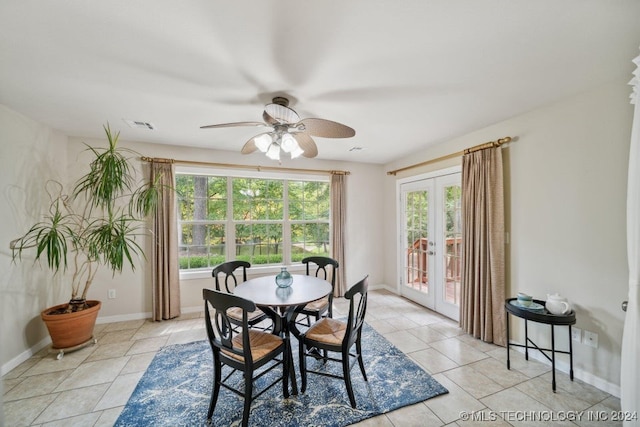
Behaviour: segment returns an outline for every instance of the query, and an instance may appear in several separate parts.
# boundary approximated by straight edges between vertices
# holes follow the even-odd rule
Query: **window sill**
[[[263,276],[272,274],[275,275],[281,271],[282,265],[271,265],[267,266],[253,266],[247,270],[247,274],[248,278]],[[180,271],[180,280],[182,281],[204,279],[212,278],[211,268],[202,269],[191,271]],[[300,263],[286,266],[288,271],[293,274],[305,274],[306,270],[303,264]]]

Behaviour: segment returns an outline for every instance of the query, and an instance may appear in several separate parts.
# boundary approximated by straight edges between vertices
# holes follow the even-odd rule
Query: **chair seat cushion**
[[[282,338],[273,334],[254,330],[249,330],[249,338],[252,357],[255,363],[283,344]],[[232,342],[234,348],[242,351],[243,347],[243,337],[241,333],[233,337]],[[222,351],[227,355],[237,360],[242,361],[244,360],[243,356],[226,351],[223,349]]]
[[[242,309],[238,307],[234,307],[227,310],[227,315],[233,319],[242,322]],[[258,309],[247,313],[248,317],[248,321],[251,322],[256,319],[265,316],[264,312]]]
[[[330,318],[323,318],[312,325],[305,334],[306,339],[322,343],[337,345],[341,344],[345,336],[347,325],[346,323]]]
[[[326,308],[329,304],[329,300],[328,296],[311,302],[307,304],[304,308],[305,311],[321,311]]]

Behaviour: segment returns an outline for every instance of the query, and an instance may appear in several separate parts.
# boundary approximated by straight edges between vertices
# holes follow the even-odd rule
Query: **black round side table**
[[[561,315],[557,315],[550,313],[545,309],[541,310],[535,310],[518,305],[517,298],[510,298],[505,300],[506,322],[507,364],[507,368],[510,369],[510,346],[525,347],[525,359],[528,360],[529,353],[529,348],[534,348],[541,352],[552,364],[552,391],[556,392],[555,357],[556,353],[568,354],[570,361],[570,379],[573,380],[573,359],[571,325],[576,323],[575,311]],[[551,326],[551,348],[541,348],[532,341],[528,336],[528,321],[532,321],[537,323],[548,324]],[[514,343],[510,341],[510,337],[509,314],[516,316],[525,320],[525,344]],[[554,326],[568,326],[569,338],[569,351],[556,350],[555,346],[555,337]],[[546,301],[533,299],[533,302],[544,307]]]

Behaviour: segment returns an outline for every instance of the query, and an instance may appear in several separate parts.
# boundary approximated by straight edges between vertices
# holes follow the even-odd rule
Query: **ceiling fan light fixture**
[[[303,150],[298,146],[289,154],[291,154],[291,158],[294,159],[300,156],[300,155],[304,154],[304,150]]]
[[[281,139],[281,147],[284,152],[288,153],[292,153],[296,148],[300,148],[297,142],[294,137],[290,134],[288,133],[284,133]]]
[[[273,142],[273,141],[272,137],[268,134],[264,134],[259,136],[255,137],[254,141],[256,146],[261,152],[266,153],[269,148]]]
[[[288,107],[289,101],[286,97],[273,97],[273,103],[266,105],[263,114],[263,122],[238,122],[207,125],[200,128],[217,128],[247,126],[262,126],[271,127],[270,131],[254,136],[247,141],[242,148],[241,154],[249,154],[257,150],[265,154],[268,158],[280,161],[280,149],[289,155],[293,159],[302,156],[309,158],[315,158],[318,154],[317,146],[312,137],[335,138],[349,138],[355,136],[355,130],[343,124],[329,120],[318,118],[309,118],[301,119],[295,111]]]
[[[304,150],[300,146],[298,142],[292,134],[288,133],[284,133],[281,138],[281,148],[284,152],[289,153],[292,159],[296,158],[303,154],[304,154]]]
[[[274,160],[280,160],[280,147],[279,145],[275,143],[271,143],[271,144],[266,152],[266,156],[271,159]]]

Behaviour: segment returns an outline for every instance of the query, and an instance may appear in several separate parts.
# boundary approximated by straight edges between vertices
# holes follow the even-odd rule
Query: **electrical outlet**
[[[108,292],[108,298],[111,299],[115,299],[116,297],[116,289],[109,289]]]
[[[572,327],[571,330],[572,340],[578,342],[578,343],[582,343],[582,330],[578,328],[574,327]]]
[[[584,331],[583,343],[588,346],[595,348],[599,347],[598,346],[598,336],[596,333],[588,331]]]

